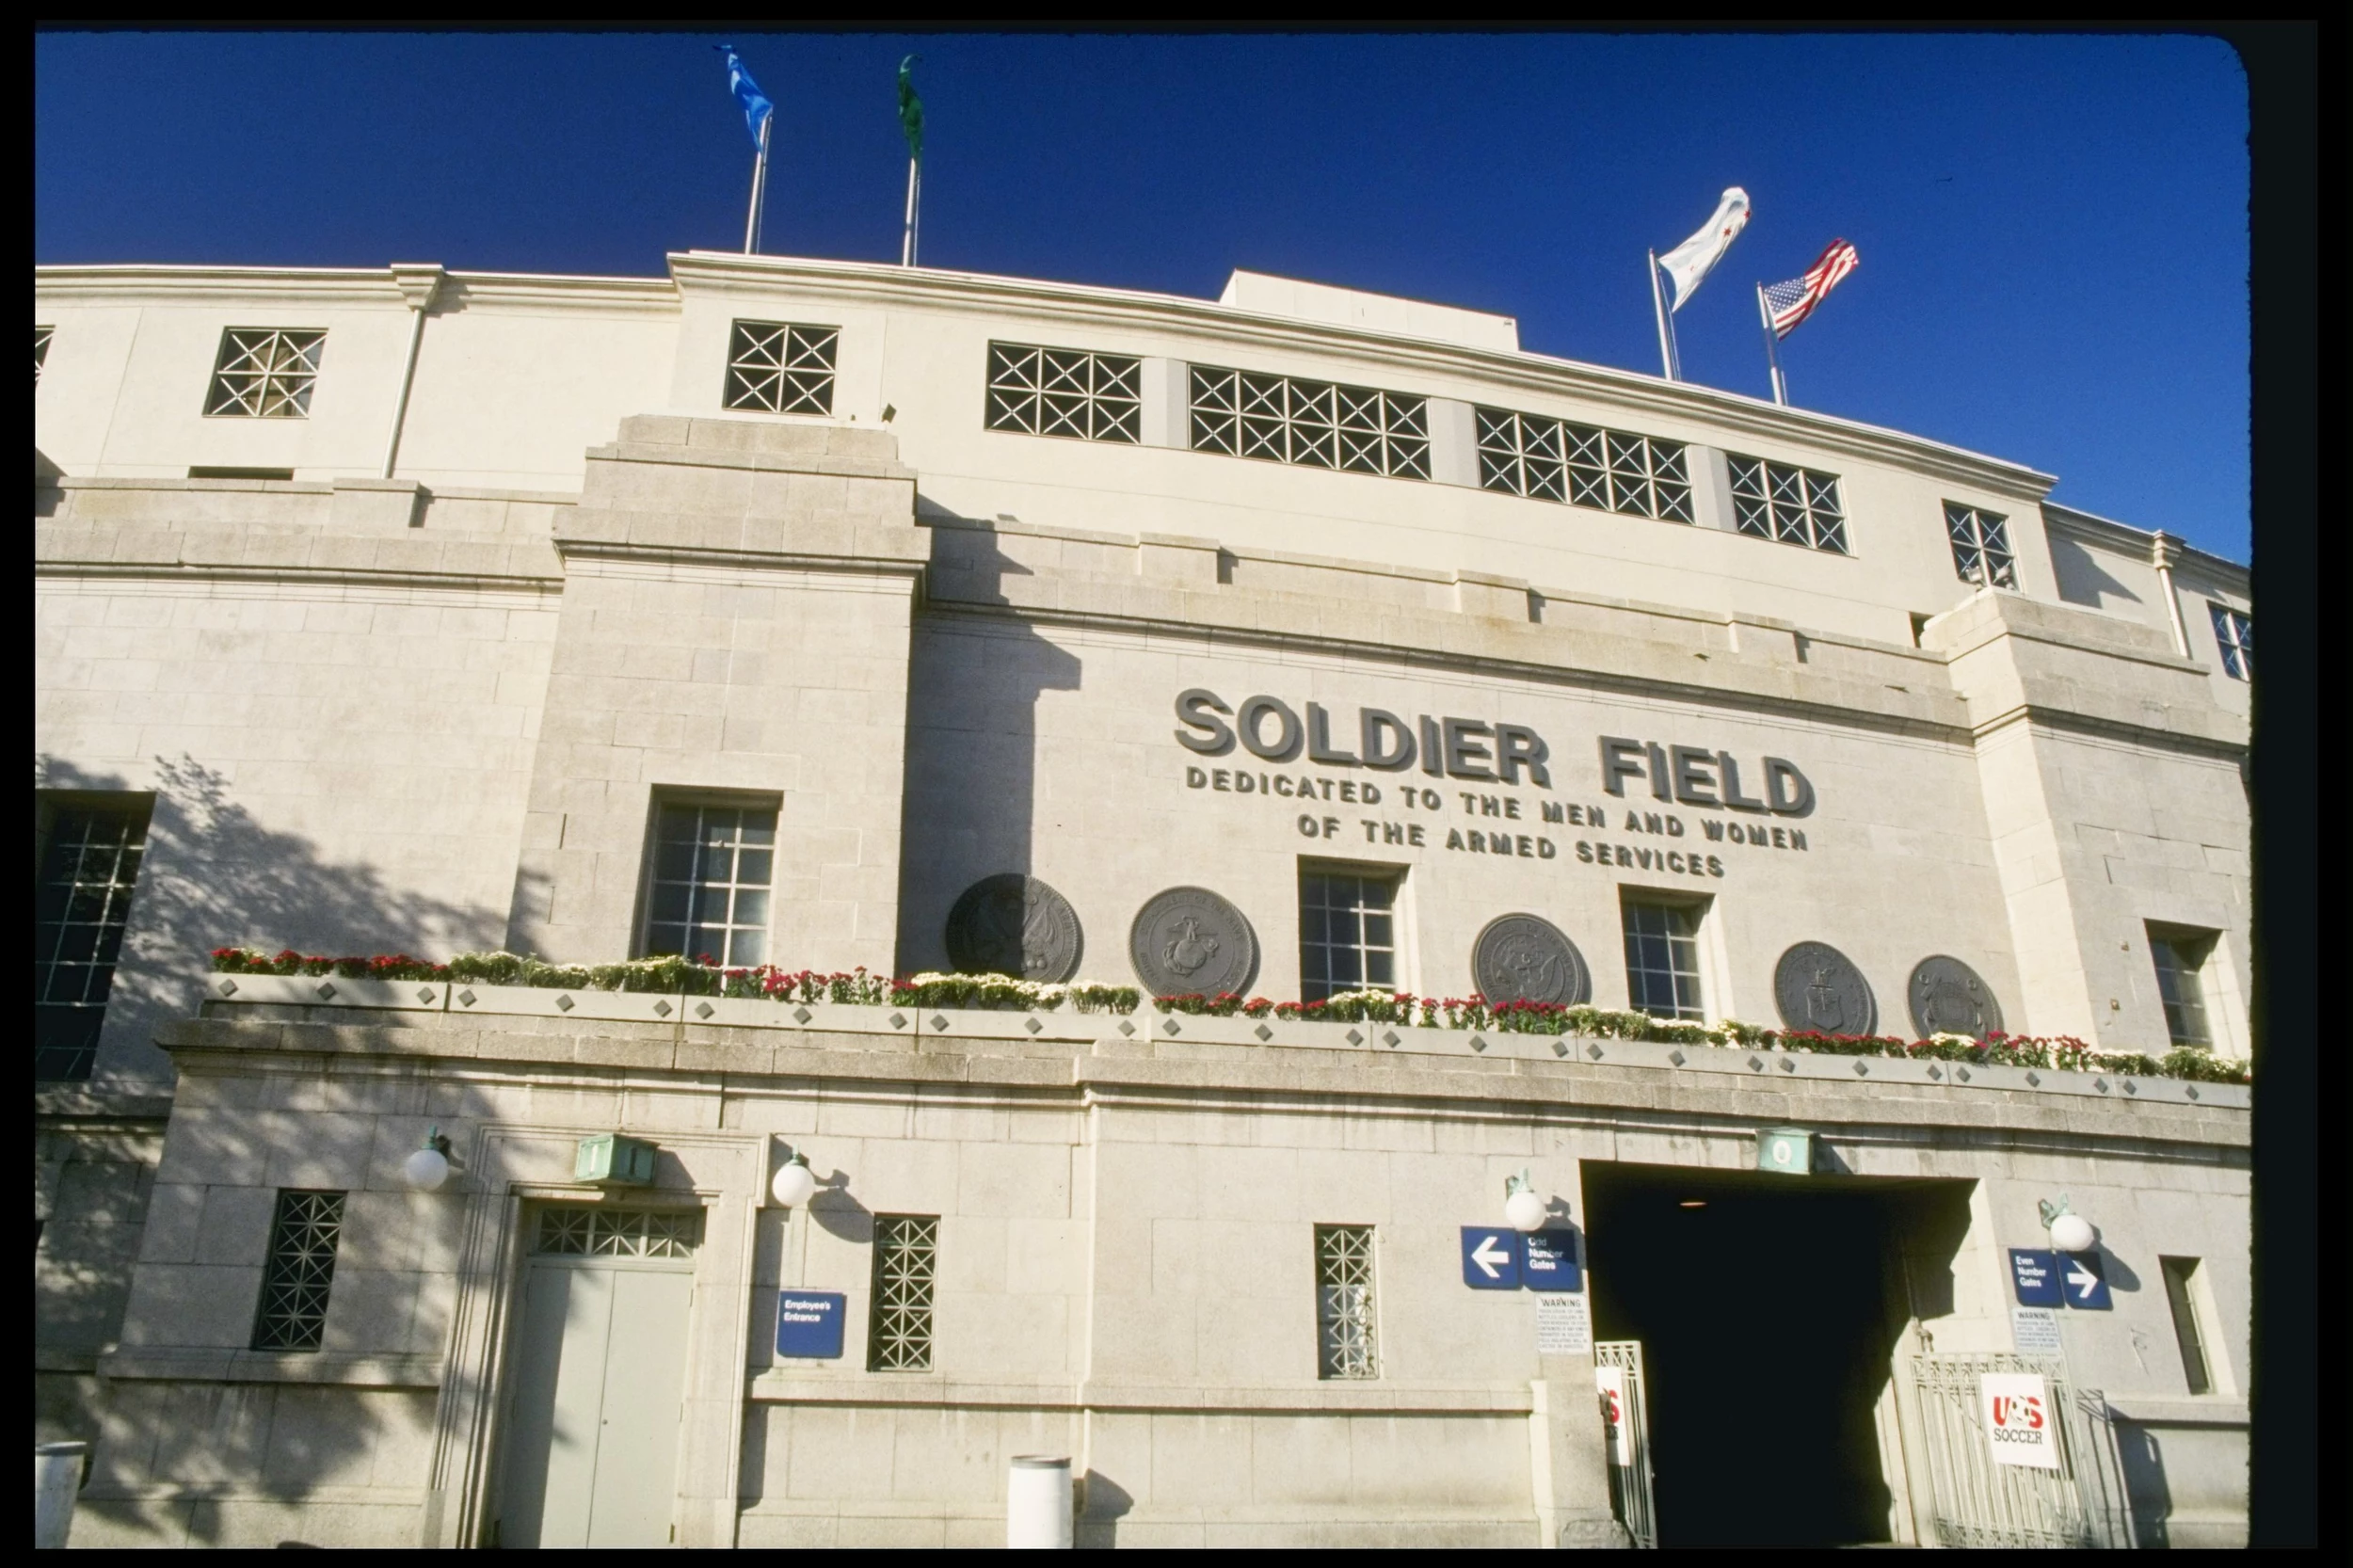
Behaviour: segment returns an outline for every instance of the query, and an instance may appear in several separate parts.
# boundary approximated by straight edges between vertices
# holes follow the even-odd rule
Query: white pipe
[[[382,463],[381,477],[390,480],[392,476],[420,347],[426,303],[411,299],[412,329],[406,355],[394,413]]]
[[[2161,531],[2153,536],[2152,557],[2169,614],[2169,620],[2178,654],[2185,659],[2191,657],[2187,632],[2174,584],[2171,568],[2180,555],[2181,542]]]
[[[1007,1491],[1007,1548],[1071,1549],[1074,1544],[1073,1484],[1069,1458],[1030,1455],[1014,1457],[1010,1463]]]
[[[36,1548],[64,1548],[67,1544],[88,1445],[79,1441],[36,1445]]]

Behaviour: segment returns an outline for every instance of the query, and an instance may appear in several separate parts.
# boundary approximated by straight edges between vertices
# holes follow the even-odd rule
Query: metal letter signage
[[[1591,978],[1581,956],[1567,937],[1548,921],[1530,914],[1508,914],[1490,922],[1478,936],[1472,955],[1473,976],[1481,995],[1491,1003],[1524,1001],[1576,1005],[1590,1000]]]
[[[1924,958],[1914,969],[1906,987],[1912,1018],[1920,1038],[1942,1032],[1961,1034],[1979,1038],[2002,1029],[2002,1013],[1993,993],[1978,975],[1956,958],[1941,955]]]
[[[846,1297],[840,1293],[805,1291],[788,1288],[778,1291],[776,1352],[780,1357],[807,1359],[837,1359],[842,1354]]]
[[[1818,941],[1796,943],[1781,956],[1774,973],[1774,997],[1785,1026],[1793,1031],[1809,1031],[1831,1034],[1871,1034],[1877,1032],[1876,1001],[1868,984],[1858,968],[1838,951]]]
[[[1199,888],[1178,887],[1156,894],[1141,908],[1130,930],[1130,957],[1137,975],[1153,997],[1245,992],[1255,975],[1257,952],[1254,933],[1240,910],[1218,895]]]
[[[2057,1255],[2050,1249],[2008,1249],[2016,1302],[2022,1306],[2048,1307],[2059,1305],[2062,1300]]]
[[[1508,1227],[1463,1227],[1461,1231],[1462,1268],[1465,1284],[1476,1289],[1518,1289],[1521,1284],[1521,1256],[1518,1234]]]
[[[1057,984],[1067,981],[1077,970],[1083,946],[1080,922],[1069,903],[1052,888],[1034,878],[1009,872],[985,877],[966,889],[953,905],[947,920],[945,941],[951,962],[959,972],[1003,974],[1031,981]]]
[[[2056,1426],[2058,1415],[2049,1396],[2045,1380],[2037,1373],[1980,1373],[1981,1388],[1980,1415],[1995,1464],[2060,1470]]]

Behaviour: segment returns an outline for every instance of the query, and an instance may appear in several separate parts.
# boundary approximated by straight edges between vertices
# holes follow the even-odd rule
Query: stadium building
[[[2048,501],[2049,474],[1887,429],[1522,350],[1512,318],[1237,271],[1217,301],[924,269],[689,252],[658,280],[267,268],[51,267],[36,273],[37,1375],[39,1436],[92,1444],[74,1544],[984,1544],[1070,1474],[1069,1528],[1091,1544],[2240,1544],[2247,1498],[2249,593],[2243,567]],[[278,952],[419,962],[307,967]]]

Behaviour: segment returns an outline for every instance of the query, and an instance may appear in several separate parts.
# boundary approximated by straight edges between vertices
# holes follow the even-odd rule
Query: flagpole
[[[775,115],[772,111],[761,120],[745,232],[744,254],[753,254],[757,244],[759,224],[764,193],[764,183],[770,134]]]
[[[1656,251],[1647,251],[1650,288],[1653,295],[1662,362],[1662,373],[1667,380],[1678,379],[1673,347],[1672,331],[1659,280]]]
[[[1777,405],[1785,407],[1788,405],[1785,374],[1778,357],[1777,341],[1770,312],[1762,285],[1758,283],[1755,288],[1768,355],[1773,396]]]
[[[920,158],[910,157],[903,240],[902,266],[913,266],[917,252],[917,232],[919,206]]]

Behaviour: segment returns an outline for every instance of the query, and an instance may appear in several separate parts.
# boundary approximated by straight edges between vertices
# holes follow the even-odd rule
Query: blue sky
[[[900,56],[914,51],[928,120],[922,260],[936,265],[1213,296],[1236,265],[1508,313],[1530,350],[1655,373],[1658,364],[1641,254],[1685,238],[1736,183],[1755,203],[1749,230],[1677,320],[1689,379],[1766,396],[1767,376],[1751,284],[1796,276],[1833,236],[1855,243],[1862,266],[1784,347],[1795,403],[2015,459],[2060,475],[2055,500],[2248,557],[2248,184],[2246,81],[2228,45],[2198,37],[1572,35],[1122,38],[739,34],[732,40],[779,111],[763,249],[895,261],[905,168],[891,85]],[[685,35],[47,34],[36,39],[36,260],[369,265],[416,259],[472,269],[656,275],[666,250],[740,248],[751,149],[710,38]]]

